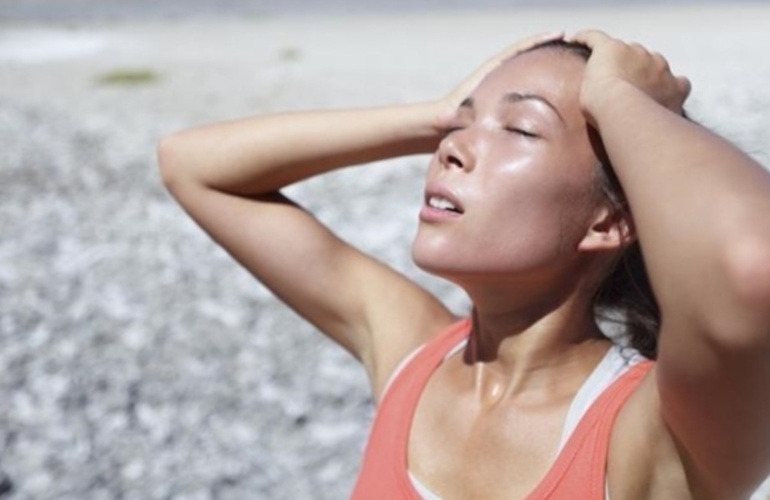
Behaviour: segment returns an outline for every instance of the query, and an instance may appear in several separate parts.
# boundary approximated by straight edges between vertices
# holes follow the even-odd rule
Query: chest
[[[408,469],[426,486],[443,498],[523,498],[534,489],[550,468],[556,456],[570,402],[569,397],[546,400],[501,401],[486,401],[471,387],[459,387],[446,372],[438,371],[426,387],[416,408],[409,436],[408,451]]]

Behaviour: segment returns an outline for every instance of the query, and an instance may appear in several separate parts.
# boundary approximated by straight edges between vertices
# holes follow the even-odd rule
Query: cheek
[[[512,221],[507,225],[513,233],[523,228],[536,233],[539,230],[548,232],[560,226],[565,216],[575,216],[583,212],[579,208],[585,206],[590,185],[588,177],[579,169],[570,165],[570,159],[558,154],[541,154],[523,158],[516,162],[502,163],[494,169],[490,169],[489,175],[482,177],[483,182],[479,183],[474,194],[475,199],[481,200],[479,213],[491,218]]]
[[[574,232],[567,220],[567,214],[575,208],[570,201],[571,191],[563,186],[556,186],[552,183],[528,182],[521,182],[509,185],[498,185],[494,196],[488,199],[489,210],[480,211],[475,226],[480,233],[476,239],[480,244],[480,250],[513,266],[536,266],[538,262],[543,263],[557,259],[570,245],[570,240],[574,240]]]
[[[472,208],[456,224],[441,226],[421,225],[413,249],[414,261],[422,268],[435,273],[498,273],[525,272],[548,267],[574,254],[580,240],[585,233],[590,212],[586,196],[586,183],[577,179],[557,178],[543,170],[534,170],[519,164],[518,169],[510,167],[506,175],[489,176],[466,191],[466,195],[473,200]]]
[[[462,183],[462,196],[468,202],[466,214],[456,223],[436,226],[421,224],[413,246],[413,258],[419,267],[437,274],[458,273],[500,273],[523,272],[551,266],[575,254],[578,244],[586,233],[593,210],[593,171],[588,166],[592,160],[582,155],[569,155],[563,148],[547,150],[526,142],[487,145],[480,150],[482,157]],[[433,160],[430,169],[440,168]]]

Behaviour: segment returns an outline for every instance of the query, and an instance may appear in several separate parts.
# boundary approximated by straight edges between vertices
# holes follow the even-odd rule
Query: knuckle
[[[652,57],[656,64],[657,64],[665,70],[668,70],[670,67],[669,63],[665,57],[661,54],[658,52],[653,52]]]

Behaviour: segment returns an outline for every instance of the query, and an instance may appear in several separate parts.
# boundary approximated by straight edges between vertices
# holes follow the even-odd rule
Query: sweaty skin
[[[578,57],[542,50],[524,54],[508,61],[490,74],[457,111],[450,124],[451,130],[441,143],[430,164],[427,176],[426,197],[448,191],[462,207],[462,215],[422,221],[412,249],[415,262],[426,270],[453,280],[465,288],[472,287],[475,276],[527,279],[530,283],[518,286],[532,295],[531,281],[547,279],[547,289],[584,268],[586,263],[577,250],[603,204],[593,187],[598,161],[589,143],[586,123],[579,106],[579,91],[585,65]],[[477,308],[485,305],[474,302]]]
[[[595,325],[589,302],[603,264],[625,241],[607,222],[608,206],[594,188],[598,160],[588,139],[588,128],[578,100],[586,62],[573,55],[541,49],[515,57],[493,71],[458,109],[428,169],[425,201],[434,196],[449,196],[461,213],[423,213],[412,251],[416,263],[427,270],[456,282],[470,294],[477,317],[477,329],[464,356],[455,356],[440,366],[423,393],[415,415],[409,446],[409,467],[413,474],[442,498],[522,498],[534,488],[551,465],[571,399],[609,347]],[[465,456],[474,456],[474,467],[468,469]],[[454,408],[448,416],[445,407]]]

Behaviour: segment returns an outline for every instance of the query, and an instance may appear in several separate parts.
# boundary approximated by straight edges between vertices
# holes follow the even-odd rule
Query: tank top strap
[[[433,373],[452,349],[471,333],[471,321],[468,317],[452,324],[423,346],[392,380],[379,405],[364,454],[360,472],[351,498],[355,500],[390,500],[394,499],[419,500],[419,496],[409,481],[407,473],[407,463],[409,434],[415,410],[424,388]]]
[[[578,497],[582,500],[604,500],[606,489],[606,468],[610,441],[615,421],[624,404],[639,386],[655,363],[651,361],[643,361],[632,367],[609,387],[592,405],[580,422],[551,468],[535,490],[527,496],[527,500],[572,500]],[[576,497],[576,491],[581,493]]]

